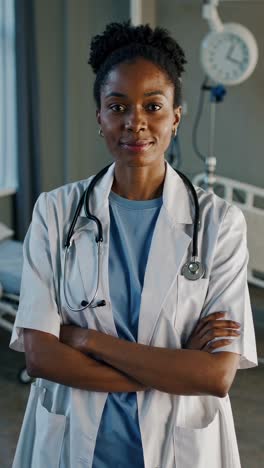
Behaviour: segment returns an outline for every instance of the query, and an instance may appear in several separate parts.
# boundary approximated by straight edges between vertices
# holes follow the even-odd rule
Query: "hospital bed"
[[[13,324],[16,314],[18,306],[22,269],[22,243],[13,240],[7,237],[4,236],[0,242],[0,326],[12,333]],[[28,383],[32,380],[27,373],[26,368],[22,368],[17,375],[21,383]],[[0,228],[2,228],[1,232],[9,230],[1,224]]]
[[[264,288],[264,245],[263,241],[264,225],[264,189],[250,184],[240,182],[226,177],[216,176],[216,178],[214,189],[215,193],[230,203],[238,206],[243,212],[247,225],[247,241],[249,254],[248,273],[248,282],[259,287]],[[193,180],[194,184],[202,187],[204,186],[205,174],[201,173],[195,176]]]

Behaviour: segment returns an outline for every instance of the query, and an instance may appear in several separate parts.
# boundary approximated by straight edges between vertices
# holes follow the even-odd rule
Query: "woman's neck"
[[[120,165],[116,164],[115,168],[114,181],[112,187],[112,191],[125,198],[133,200],[147,200],[157,198],[162,195],[164,181],[165,177],[166,167],[163,160],[162,163],[156,167],[149,166],[139,167],[123,167]]]

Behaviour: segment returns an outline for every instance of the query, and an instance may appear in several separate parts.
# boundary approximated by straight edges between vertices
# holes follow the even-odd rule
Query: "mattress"
[[[22,243],[8,239],[0,241],[0,282],[4,291],[11,294],[19,294],[21,282],[22,268],[23,256],[22,247]]]

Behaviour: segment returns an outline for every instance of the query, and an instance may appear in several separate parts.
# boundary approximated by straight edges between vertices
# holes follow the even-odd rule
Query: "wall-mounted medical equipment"
[[[219,0],[204,0],[202,7],[202,17],[208,22],[209,32],[202,41],[200,51],[201,65],[205,72],[206,76],[205,81],[202,83],[197,115],[193,130],[193,146],[195,151],[198,156],[205,164],[205,172],[203,176],[202,186],[209,191],[213,191],[216,180],[215,170],[217,161],[214,150],[215,136],[216,110],[216,104],[222,102],[226,94],[226,90],[225,86],[232,86],[240,84],[251,76],[256,66],[258,59],[258,47],[255,39],[253,35],[247,28],[240,24],[234,23],[222,23],[217,10]],[[209,135],[209,153],[207,157],[201,154],[198,148],[197,139],[197,134],[199,122],[203,105],[204,93],[210,91],[210,112]],[[210,79],[213,83],[209,84]],[[196,179],[193,180],[197,183]]]
[[[247,234],[249,255],[248,274],[248,281],[256,286],[264,287],[264,273],[263,266],[264,262],[262,233],[264,225],[264,189],[223,177],[215,176],[216,158],[214,152],[216,104],[223,101],[227,91],[225,86],[232,86],[240,84],[250,77],[256,66],[258,59],[258,48],[255,38],[249,30],[240,24],[232,23],[222,24],[217,11],[219,0],[203,1],[202,16],[208,23],[210,31],[201,42],[201,65],[206,74],[206,78],[202,84],[197,112],[193,129],[193,146],[196,153],[205,165],[205,172],[196,175],[193,179],[193,183],[211,191],[217,186],[217,193],[230,203],[234,203],[240,207],[244,214],[248,228]],[[199,151],[197,140],[197,134],[199,123],[203,108],[204,97],[206,91],[210,93],[210,118],[209,141],[209,153],[207,157]]]

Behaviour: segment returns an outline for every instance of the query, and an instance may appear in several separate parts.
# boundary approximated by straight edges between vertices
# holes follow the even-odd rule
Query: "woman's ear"
[[[182,106],[178,106],[178,107],[174,109],[174,127],[177,128],[180,122],[182,113]]]
[[[97,122],[100,126],[101,125],[101,121],[100,112],[97,108],[96,112],[96,116]]]

